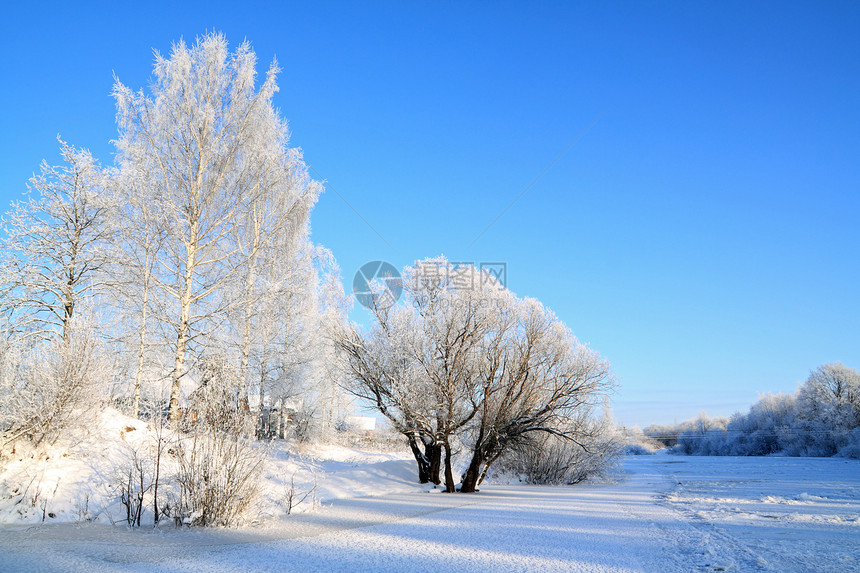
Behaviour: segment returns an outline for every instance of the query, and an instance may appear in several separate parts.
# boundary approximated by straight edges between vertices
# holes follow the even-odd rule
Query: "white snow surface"
[[[80,523],[90,520],[110,524],[125,520],[125,509],[120,502],[120,494],[126,468],[134,452],[151,454],[155,446],[155,434],[147,423],[124,415],[114,409],[105,409],[94,427],[66,437],[58,444],[34,454],[28,451],[18,452],[0,466],[0,525]],[[296,501],[305,496],[304,501],[290,509],[293,514],[312,510],[322,502],[341,498],[421,490],[415,480],[416,472],[408,448],[391,452],[364,451],[336,445],[295,444],[279,440],[263,446],[269,448],[261,486],[261,496],[246,515],[248,524],[260,524],[284,517],[287,512],[286,496],[292,487]],[[162,457],[161,496],[169,493],[176,486],[169,481],[174,462],[166,452]],[[142,523],[152,522],[148,495]],[[164,433],[165,451],[169,450],[171,435]],[[152,472],[150,455],[147,471]]]
[[[273,453],[259,510],[269,518],[235,529],[142,528],[135,530],[100,519],[94,522],[49,520],[43,524],[26,515],[0,528],[0,571],[166,571],[217,572],[260,571],[636,571],[668,573],[694,571],[860,571],[860,461],[834,458],[629,456],[615,483],[554,487],[486,483],[478,494],[428,495],[428,487],[416,484],[414,463],[407,452],[374,453],[333,446],[317,446],[297,455],[283,447]],[[306,502],[291,515],[278,514],[277,491],[289,483],[291,475],[302,488],[317,482],[316,503]],[[91,476],[78,462],[68,462],[67,485]],[[110,501],[95,501],[106,506],[96,512],[109,513]]]

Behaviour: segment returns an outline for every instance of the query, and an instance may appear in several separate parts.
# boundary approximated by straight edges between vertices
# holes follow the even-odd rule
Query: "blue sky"
[[[147,85],[155,49],[167,54],[173,41],[218,29],[235,45],[247,37],[259,55],[261,71],[275,55],[283,69],[277,102],[309,164],[329,185],[312,216],[313,239],[333,250],[347,285],[362,262],[381,258],[401,267],[416,259],[443,254],[453,261],[506,261],[509,289],[547,303],[578,336],[611,361],[621,385],[612,400],[616,416],[625,424],[680,421],[704,410],[715,416],[746,409],[761,392],[793,391],[816,365],[835,360],[860,369],[860,5],[855,3],[641,2],[547,3],[280,3],[108,3],[85,6],[49,3],[7,5],[0,29],[0,202],[18,197],[41,160],[58,161],[56,134],[111,164],[116,129],[110,92],[114,74],[133,88]]]

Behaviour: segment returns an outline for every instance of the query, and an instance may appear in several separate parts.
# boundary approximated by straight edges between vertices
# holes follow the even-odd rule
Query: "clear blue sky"
[[[416,259],[444,254],[452,261],[507,261],[509,289],[546,302],[577,335],[611,361],[621,384],[612,401],[617,418],[628,424],[680,421],[704,410],[716,416],[747,408],[760,392],[792,391],[814,366],[833,360],[860,367],[860,3],[727,2],[459,3],[449,2],[271,3],[105,3],[100,6],[18,2],[4,6],[0,34],[0,199],[5,204],[19,196],[42,158],[57,162],[56,134],[111,164],[114,137],[113,74],[135,89],[147,85],[155,48],[166,54],[172,41],[219,29],[233,44],[250,39],[264,68],[275,55],[283,68],[277,102],[308,162],[330,185],[312,215],[313,239],[333,250],[347,283],[363,262],[381,258],[401,267]],[[476,241],[477,236],[519,195],[523,196]]]

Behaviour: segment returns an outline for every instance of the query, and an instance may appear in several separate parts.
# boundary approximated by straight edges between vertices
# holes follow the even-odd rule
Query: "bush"
[[[644,429],[643,433],[645,437],[652,441],[659,443],[662,447],[669,448],[676,446],[678,442],[678,438],[681,430],[679,426],[652,424]]]
[[[606,423],[603,419],[587,421],[580,443],[549,433],[531,433],[526,439],[519,443],[500,460],[500,470],[504,473],[512,473],[519,476],[525,482],[535,484],[571,485],[589,480],[606,478],[618,464],[623,450],[623,441],[613,425]]]
[[[845,445],[840,448],[838,455],[842,457],[854,459],[860,459],[860,428],[855,428],[849,436]]]
[[[222,361],[213,361],[204,368],[204,379],[193,400],[196,407],[197,419],[185,420],[185,432],[178,432],[172,452],[176,458],[179,496],[171,505],[172,515],[178,524],[209,526],[214,525],[225,526],[237,524],[258,493],[263,466],[267,456],[265,448],[259,447],[254,440],[255,418],[242,407],[236,391],[236,374]]]
[[[645,429],[645,434],[669,442],[675,439],[678,444],[671,451],[691,455],[732,455],[747,456],[774,455],[829,457],[836,455],[860,458],[860,373],[837,363],[824,365],[813,371],[795,394],[763,394],[746,414],[735,414],[730,421],[720,418],[709,418],[704,412],[697,418],[675,426],[651,426]]]
[[[3,444],[10,444],[20,439],[26,439],[35,447],[45,444],[51,445],[68,429],[85,425],[98,410],[97,404],[101,398],[97,390],[105,375],[106,366],[96,340],[90,332],[82,329],[65,342],[46,343],[26,353],[7,352],[4,358],[3,371],[0,375],[0,420]]]
[[[624,447],[624,455],[652,455],[656,452],[654,449],[650,448],[643,444],[629,444]]]
[[[225,526],[237,524],[258,493],[263,466],[266,457],[264,449],[255,446],[252,440],[235,432],[195,431],[189,436],[179,438],[175,452],[178,467],[177,480],[179,487],[179,498],[172,504],[172,514],[178,524],[208,526],[216,525]]]

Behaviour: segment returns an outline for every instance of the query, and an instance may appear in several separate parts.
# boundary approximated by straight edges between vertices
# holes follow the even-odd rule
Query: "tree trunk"
[[[169,421],[176,422],[179,418],[180,381],[183,373],[186,346],[189,332],[190,312],[194,274],[194,268],[196,264],[196,253],[195,244],[193,240],[187,247],[188,251],[185,272],[183,279],[183,289],[180,295],[180,317],[178,328],[174,367],[172,375],[172,385],[169,406]],[[196,225],[192,225],[191,237],[196,237]]]
[[[148,311],[149,281],[148,275],[144,280],[143,289],[143,298],[139,341],[138,356],[138,366],[136,375],[132,413],[132,417],[136,418],[139,416],[141,389],[144,366],[146,342],[147,317]]]
[[[429,470],[429,481],[437,485],[442,484],[440,476],[442,461],[442,444],[430,443],[432,444],[425,444],[425,451],[430,463]]]
[[[157,435],[157,440],[156,460],[153,481],[153,510],[154,526],[158,524],[160,518],[158,504],[158,489],[160,474],[160,464],[162,449],[161,427],[158,428]],[[161,424],[162,420],[159,419],[156,423]]]
[[[492,465],[494,463],[498,460],[501,455],[501,451],[484,463],[481,473],[476,485],[480,486],[487,474],[489,469]]]
[[[69,267],[66,271],[67,280],[65,286],[63,295],[65,300],[64,303],[64,315],[62,321],[62,337],[64,344],[68,345],[71,337],[71,322],[73,317],[75,305],[75,288],[78,282],[76,278],[76,262],[81,230],[76,228],[70,245],[71,255],[71,259],[69,263]]]
[[[141,388],[141,378],[142,374],[139,368],[135,383],[134,394],[131,416],[138,419],[140,406]]]
[[[251,336],[252,324],[255,308],[255,302],[253,294],[255,288],[257,267],[257,253],[260,241],[260,226],[257,214],[257,206],[255,203],[253,220],[254,232],[252,250],[248,262],[248,270],[246,281],[245,295],[247,299],[245,303],[243,333],[241,351],[241,384],[239,396],[241,402],[241,406],[248,410],[249,357],[251,352]]]
[[[419,483],[423,484],[425,483],[429,483],[430,479],[430,465],[429,461],[418,445],[416,437],[413,435],[409,435],[408,438],[409,444],[418,466],[418,471]]]
[[[483,457],[478,449],[475,449],[472,459],[462,482],[460,491],[463,493],[472,493],[477,492],[477,484],[480,477],[481,467],[483,461]]]
[[[179,332],[177,336],[177,344],[172,380],[171,394],[169,404],[169,411],[168,418],[171,422],[175,422],[179,420],[180,394],[180,382],[184,365],[184,357],[186,348],[188,324],[184,319],[180,325]]]
[[[285,401],[283,397],[279,398],[278,422],[278,439],[284,439],[285,435],[285,426],[286,420],[285,405]]]
[[[446,493],[454,493],[456,490],[453,474],[451,460],[452,457],[451,452],[451,447],[449,441],[446,439],[444,443],[445,455],[445,475]]]

